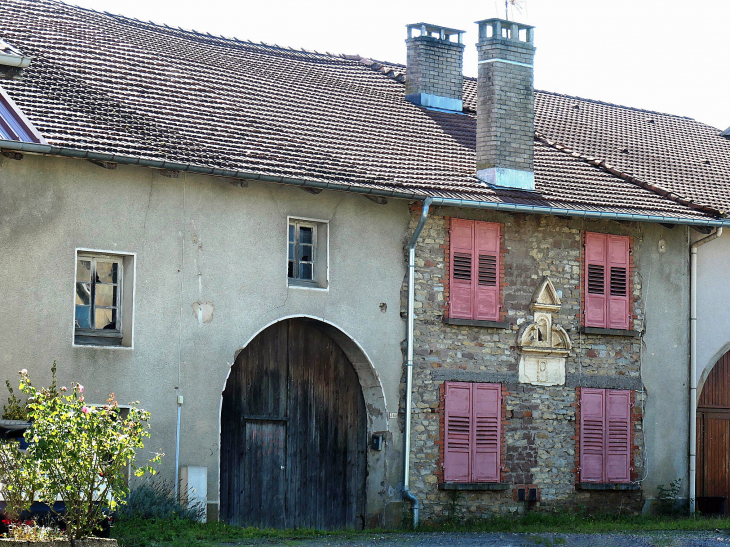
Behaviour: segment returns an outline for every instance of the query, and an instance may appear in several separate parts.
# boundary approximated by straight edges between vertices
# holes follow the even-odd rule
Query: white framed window
[[[74,345],[89,346],[132,347],[132,327],[134,280],[134,254],[119,254],[77,249],[76,253],[74,291]]]
[[[309,219],[303,219],[288,217],[287,251],[287,275],[288,285],[292,287],[317,288],[327,288],[328,284],[328,222]]]

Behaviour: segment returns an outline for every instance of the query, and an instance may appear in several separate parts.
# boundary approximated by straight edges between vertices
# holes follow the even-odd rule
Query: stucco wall
[[[698,311],[697,330],[697,374],[699,382],[697,394],[699,398],[704,381],[717,360],[730,349],[730,321],[727,304],[730,303],[730,285],[727,281],[726,272],[730,263],[730,231],[726,228],[721,237],[698,248],[697,307]],[[692,242],[705,236],[692,231]]]
[[[0,309],[5,311],[0,342],[0,379],[11,378],[22,368],[27,368],[38,385],[49,380],[51,362],[57,359],[59,383],[82,382],[87,388],[87,401],[102,403],[113,390],[120,402],[137,400],[152,413],[152,436],[143,455],[163,450],[162,474],[170,479],[174,474],[176,397],[183,394],[180,464],[208,467],[208,500],[216,503],[218,496],[218,448],[221,393],[236,352],[266,326],[285,317],[303,315],[321,319],[351,337],[371,363],[382,387],[367,386],[371,392],[380,389],[388,409],[376,401],[368,410],[369,432],[397,430],[397,420],[387,420],[387,412],[397,412],[405,325],[399,313],[400,288],[404,275],[403,244],[409,217],[406,203],[393,200],[380,206],[362,196],[326,191],[314,196],[298,188],[254,182],[241,189],[226,179],[182,174],[168,179],[155,170],[121,165],[115,170],[103,169],[86,161],[26,155],[21,162],[0,157]],[[75,251],[77,247],[136,254],[136,283],[133,349],[72,347]],[[327,291],[287,288],[286,271],[287,215],[329,221],[329,287]],[[378,511],[391,496],[398,497],[400,454],[394,447],[400,440],[396,431],[394,440],[387,437],[385,451],[371,455],[368,512]],[[193,305],[197,302],[212,303],[213,320],[200,322]]]

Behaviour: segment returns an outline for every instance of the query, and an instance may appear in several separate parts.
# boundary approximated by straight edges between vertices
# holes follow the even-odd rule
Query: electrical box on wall
[[[378,451],[382,450],[383,441],[383,437],[382,434],[373,434],[372,437],[371,444],[371,448],[374,450],[378,450]]]

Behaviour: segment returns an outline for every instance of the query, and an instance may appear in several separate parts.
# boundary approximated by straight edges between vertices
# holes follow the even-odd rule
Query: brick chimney
[[[476,22],[479,26],[478,57],[476,164],[478,178],[492,186],[524,190],[534,190],[534,110],[533,61],[535,50],[533,45],[534,27],[494,18]]]
[[[463,76],[462,72],[464,47],[462,40],[464,31],[422,23],[408,25],[406,84],[406,100],[420,106],[447,111],[461,112],[463,105],[462,94]],[[414,30],[421,34],[414,37]],[[452,37],[456,37],[456,41],[451,41]]]

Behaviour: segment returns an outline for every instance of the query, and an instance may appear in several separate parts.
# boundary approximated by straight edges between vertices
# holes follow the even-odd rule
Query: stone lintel
[[[444,318],[443,323],[451,325],[466,326],[483,327],[487,327],[499,329],[510,329],[510,323],[508,322],[489,321],[479,320],[459,319],[453,318]]]
[[[641,378],[636,377],[599,375],[591,374],[579,374],[571,373],[567,375],[565,383],[566,387],[581,387],[605,389],[641,390],[642,386]]]
[[[578,483],[575,489],[584,490],[618,491],[637,491],[641,489],[640,483]]]
[[[468,382],[491,383],[511,384],[513,385],[518,383],[518,372],[506,373],[482,371],[475,371],[448,369],[441,368],[431,370],[431,376],[434,381],[451,381]]]
[[[589,327],[581,326],[579,332],[586,334],[606,335],[613,336],[641,337],[641,332],[633,330],[625,329],[610,329],[593,327]]]
[[[439,490],[462,491],[503,491],[511,489],[512,485],[508,483],[468,483],[446,482],[438,483]]]

